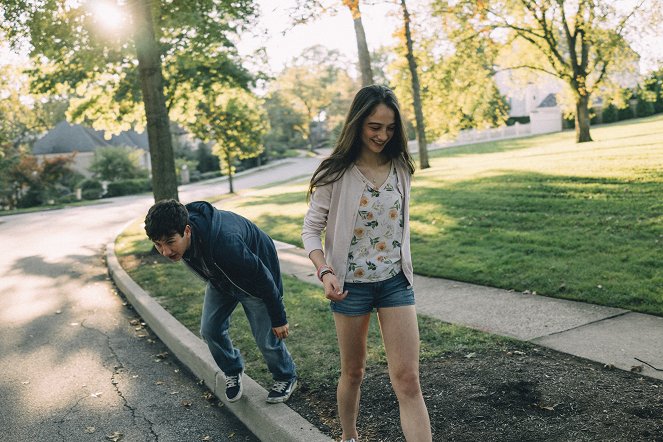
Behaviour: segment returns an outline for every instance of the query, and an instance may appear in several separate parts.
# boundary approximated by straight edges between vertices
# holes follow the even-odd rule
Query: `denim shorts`
[[[376,282],[358,283],[351,283],[345,282],[343,291],[348,290],[348,295],[343,301],[337,302],[331,301],[330,305],[333,312],[351,316],[358,316],[367,314],[378,308],[406,306],[415,304],[414,292],[412,287],[402,271],[399,274],[386,280]]]

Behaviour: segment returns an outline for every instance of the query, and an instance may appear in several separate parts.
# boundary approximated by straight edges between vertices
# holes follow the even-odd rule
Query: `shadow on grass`
[[[663,316],[663,271],[659,265],[663,260],[663,174],[653,172],[630,181],[617,179],[551,176],[531,173],[508,173],[498,176],[465,181],[435,188],[418,187],[413,189],[411,215],[413,248],[419,251],[413,256],[416,273],[510,289],[535,291],[540,294],[630,309]]]
[[[268,204],[273,204],[282,205],[302,203],[305,199],[305,192],[290,192],[277,195],[263,195],[265,196],[252,195],[245,200],[238,203],[236,207],[245,207],[258,206]]]
[[[272,215],[263,214],[252,221],[265,230],[268,229],[268,233],[273,239],[300,247],[304,247],[301,238],[301,231],[303,223],[303,216],[293,216],[276,214]]]

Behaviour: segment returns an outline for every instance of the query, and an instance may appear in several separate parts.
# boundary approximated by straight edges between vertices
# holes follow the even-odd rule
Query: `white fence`
[[[511,126],[505,126],[497,128],[491,128],[482,130],[472,129],[461,130],[459,134],[454,141],[438,141],[429,143],[428,150],[432,150],[442,148],[468,144],[472,144],[487,141],[524,137],[532,134],[532,130],[531,123],[522,124],[516,123]],[[418,153],[418,143],[416,139],[409,142],[409,149],[411,153]]]

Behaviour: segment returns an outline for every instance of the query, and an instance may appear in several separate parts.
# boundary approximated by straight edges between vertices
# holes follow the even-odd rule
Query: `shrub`
[[[644,117],[652,115],[655,113],[654,102],[643,99],[639,99],[636,108],[636,113],[637,117]]]
[[[618,110],[615,105],[614,106],[611,102],[603,111],[603,123],[612,123],[617,121],[618,117]]]
[[[142,178],[138,178],[134,179],[130,179],[114,181],[108,184],[107,189],[106,197],[113,197],[136,194],[150,191],[152,188],[150,179]]]
[[[81,189],[82,198],[86,200],[92,200],[101,198],[103,191],[103,187],[100,181],[93,179],[85,179],[78,185]]]

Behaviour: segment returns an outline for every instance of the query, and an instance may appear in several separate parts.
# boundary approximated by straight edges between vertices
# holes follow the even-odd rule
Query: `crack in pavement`
[[[144,415],[137,416],[137,409],[131,405],[118,385],[120,381],[115,377],[124,371],[124,366],[120,360],[119,356],[112,345],[110,336],[106,333],[96,328],[85,325],[85,320],[81,321],[81,326],[86,329],[101,334],[106,340],[107,347],[111,354],[114,361],[111,377],[111,383],[117,395],[122,401],[124,407],[130,412],[135,427],[138,418],[140,418],[147,423],[149,430],[155,441],[159,442],[159,437],[154,428],[154,423]]]

